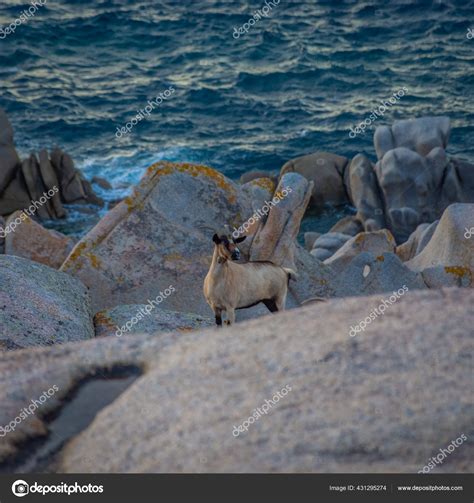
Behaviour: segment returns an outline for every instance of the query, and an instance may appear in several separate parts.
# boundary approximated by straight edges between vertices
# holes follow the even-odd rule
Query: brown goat
[[[284,310],[286,300],[289,278],[296,279],[296,274],[293,270],[281,267],[270,262],[249,262],[240,264],[233,261],[240,259],[240,252],[236,245],[245,239],[245,236],[234,240],[224,235],[219,236],[214,233],[213,240],[215,245],[210,269],[204,281],[203,291],[206,300],[215,314],[215,321],[218,326],[222,325],[222,312],[225,311],[227,316],[226,324],[233,324],[235,320],[235,309],[242,309],[254,306],[262,302],[272,312]]]

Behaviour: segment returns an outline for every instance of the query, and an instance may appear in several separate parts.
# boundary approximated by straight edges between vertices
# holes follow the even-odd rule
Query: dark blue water
[[[110,180],[116,190],[109,198],[121,193],[138,180],[148,164],[161,159],[198,162],[213,166],[234,179],[253,168],[277,171],[287,159],[321,149],[351,157],[363,151],[375,160],[371,131],[350,140],[349,127],[362,121],[382,101],[406,85],[409,92],[374,125],[389,124],[395,119],[445,114],[451,117],[453,129],[448,152],[474,162],[474,39],[467,38],[467,30],[474,27],[474,1],[282,1],[237,40],[233,36],[234,27],[242,26],[265,1],[177,0],[51,0],[13,34],[0,41],[0,105],[6,109],[15,127],[17,148],[24,156],[31,150],[58,145],[70,153],[88,178],[98,174]],[[125,137],[116,139],[116,128],[123,126],[170,84],[176,91]],[[7,26],[29,3],[8,0],[0,3],[0,24]]]

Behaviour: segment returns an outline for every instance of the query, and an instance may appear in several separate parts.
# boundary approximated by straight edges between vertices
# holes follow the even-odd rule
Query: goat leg
[[[278,311],[284,311],[286,307],[286,297],[287,295],[286,290],[283,296],[275,298],[275,303]]]
[[[233,308],[227,308],[226,311],[227,318],[226,323],[227,325],[231,325],[235,323],[235,309]]]
[[[214,311],[215,317],[215,321],[217,326],[222,326],[222,320],[221,309],[215,308]]]

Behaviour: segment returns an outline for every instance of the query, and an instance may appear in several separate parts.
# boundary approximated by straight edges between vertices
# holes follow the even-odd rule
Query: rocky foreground
[[[55,384],[60,389],[35,416],[24,421],[0,441],[0,468],[8,471],[19,451],[27,458],[35,452],[30,440],[47,435],[44,414],[58,408],[77,382],[98,370],[133,365],[142,368],[142,375],[112,404],[101,410],[90,425],[64,447],[54,460],[55,470],[64,472],[417,472],[444,447],[464,433],[469,439],[437,467],[434,472],[472,472],[474,408],[472,402],[473,290],[451,289],[409,292],[353,339],[348,335],[350,328],[380,302],[380,296],[333,300],[235,325],[227,330],[209,329],[186,334],[169,333],[105,339],[4,353],[0,357],[0,425],[7,424],[30,400]],[[232,432],[260,406],[288,384],[291,390],[245,432],[235,436]]]

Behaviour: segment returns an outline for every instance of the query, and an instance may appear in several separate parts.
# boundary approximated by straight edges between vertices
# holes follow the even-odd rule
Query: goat
[[[215,316],[216,325],[222,326],[222,312],[226,311],[225,325],[232,325],[235,321],[235,310],[252,307],[262,302],[271,312],[284,311],[289,279],[296,279],[296,274],[293,270],[281,267],[268,261],[260,261],[241,263],[234,262],[240,259],[240,252],[236,245],[244,240],[246,236],[234,239],[221,235],[213,234],[214,250],[211,265],[204,281],[203,290],[207,302],[213,311]]]

